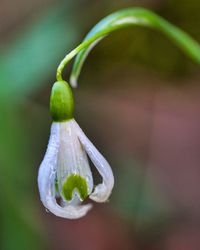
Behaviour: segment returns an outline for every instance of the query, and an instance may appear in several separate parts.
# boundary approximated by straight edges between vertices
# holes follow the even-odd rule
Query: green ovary
[[[77,190],[80,196],[80,199],[83,200],[88,196],[88,186],[86,181],[85,178],[81,177],[82,176],[75,174],[71,174],[73,175],[68,176],[66,180],[64,182],[62,188],[62,193],[64,197],[67,201],[69,201],[71,200],[73,196],[73,192],[76,190]]]
[[[59,82],[55,82],[52,88],[50,99],[50,111],[52,118],[54,122],[62,122],[73,118],[74,105],[73,96],[71,89],[68,83],[64,81],[57,81]]]

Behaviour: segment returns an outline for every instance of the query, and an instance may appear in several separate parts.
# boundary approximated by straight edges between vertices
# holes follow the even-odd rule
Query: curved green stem
[[[162,18],[156,14],[148,10],[141,8],[131,8],[127,9],[121,10],[110,15],[101,20],[87,35],[81,44],[65,56],[65,57],[61,62],[57,69],[57,81],[62,80],[62,74],[63,70],[66,65],[73,57],[77,55],[72,71],[70,78],[71,85],[76,87],[76,82],[81,70],[83,64],[87,56],[90,51],[96,44],[96,43],[107,35],[116,30],[133,25],[142,26],[153,28],[157,29],[165,34],[183,50],[189,57],[195,61],[200,64],[200,45],[196,41],[183,31]]]
[[[57,81],[61,81],[63,80],[62,76],[62,72],[67,63],[83,49],[85,48],[99,38],[98,34],[96,37],[96,35],[92,37],[86,41],[83,42],[69,53],[68,53],[60,63],[57,69],[56,77]]]

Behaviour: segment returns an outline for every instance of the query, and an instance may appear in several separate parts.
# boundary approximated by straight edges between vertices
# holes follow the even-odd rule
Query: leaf
[[[184,52],[193,60],[200,64],[200,47],[198,43],[182,30],[171,24],[167,21],[161,17],[151,11],[141,8],[131,8],[127,9],[121,10],[110,15],[101,20],[99,23],[97,23],[87,35],[81,44],[69,53],[63,60],[59,66],[57,72],[57,79],[60,80],[62,79],[61,74],[64,67],[76,54],[78,54],[75,60],[70,78],[71,85],[75,87],[77,84],[77,79],[79,75],[84,62],[87,56],[93,47],[102,39],[107,35],[111,33],[116,30],[133,25],[149,27],[150,28],[154,28],[162,32],[166,35]]]

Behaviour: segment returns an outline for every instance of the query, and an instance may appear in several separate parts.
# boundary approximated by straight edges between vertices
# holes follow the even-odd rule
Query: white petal
[[[105,202],[109,197],[113,188],[114,184],[114,179],[113,175],[112,170],[109,164],[106,160],[91,142],[86,136],[77,123],[76,122],[77,130],[77,134],[80,140],[91,160],[96,167],[103,179],[102,183],[97,185],[95,188],[94,192],[90,195],[90,198],[98,202]]]
[[[41,200],[44,206],[51,212],[56,215],[60,217],[71,219],[76,219],[81,217],[84,216],[91,207],[91,205],[90,204],[81,206],[70,206],[62,207],[58,205],[55,196],[55,182],[56,168],[57,158],[59,147],[59,140],[60,124],[58,123],[53,123],[51,129],[51,133],[49,142],[47,150],[44,158],[40,166],[39,170],[38,179],[38,183],[40,195]]]
[[[51,132],[49,141],[46,153],[45,154],[44,158],[40,166],[38,176],[38,183],[41,201],[43,202],[44,206],[46,206],[46,196],[49,195],[54,195],[50,193],[53,191],[51,190],[50,189],[50,183],[52,183],[55,179],[56,166],[58,150],[59,148],[59,132],[60,128],[59,123],[53,123],[51,127]]]
[[[57,170],[57,175],[59,186],[60,194],[62,194],[62,186],[68,176],[75,174],[79,175],[85,179],[88,185],[88,194],[92,193],[93,187],[93,179],[88,160],[86,153],[81,144],[76,133],[76,127],[74,121],[74,119],[70,119],[72,120],[66,122],[62,122],[60,125],[60,145],[58,153]]]

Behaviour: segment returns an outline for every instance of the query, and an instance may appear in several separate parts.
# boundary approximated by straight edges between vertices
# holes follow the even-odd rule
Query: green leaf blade
[[[94,26],[86,36],[81,44],[65,57],[62,62],[62,66],[58,69],[58,75],[62,73],[64,66],[77,54],[72,70],[70,78],[70,83],[74,88],[77,84],[77,80],[84,62],[86,60],[87,56],[94,46],[102,39],[107,35],[111,33],[116,30],[126,27],[137,25],[138,26],[143,26],[152,28],[156,29],[160,31],[170,38],[178,47],[192,59],[196,62],[200,64],[200,47],[198,43],[186,33],[177,27],[171,24],[167,21],[161,17],[151,11],[141,8],[130,8],[128,9],[120,10],[104,18],[98,23]]]

